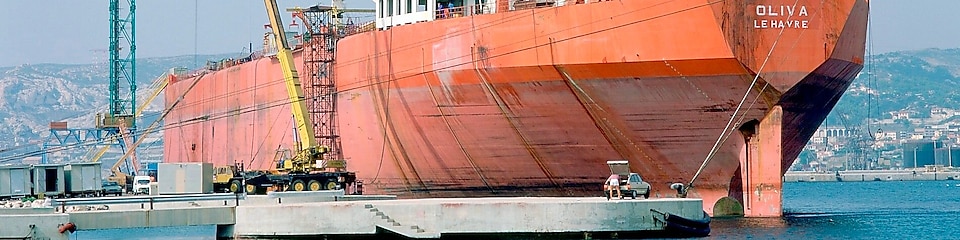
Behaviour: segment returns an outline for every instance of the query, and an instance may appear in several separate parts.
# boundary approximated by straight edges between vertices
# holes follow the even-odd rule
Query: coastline
[[[877,181],[943,181],[960,180],[960,171],[955,170],[939,171],[928,171],[925,169],[909,169],[905,170],[857,170],[829,172],[814,172],[810,171],[798,172],[786,172],[783,177],[783,182],[854,182]]]

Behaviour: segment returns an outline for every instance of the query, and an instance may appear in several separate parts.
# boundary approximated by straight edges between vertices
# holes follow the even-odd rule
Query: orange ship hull
[[[395,26],[389,29],[356,34],[339,41],[334,74],[339,93],[337,111],[344,154],[351,169],[365,182],[365,192],[417,197],[502,196],[599,196],[600,186],[608,172],[605,160],[624,159],[653,186],[653,196],[675,196],[668,184],[691,181],[732,116],[737,111],[731,130],[694,184],[691,195],[703,198],[706,212],[714,213],[716,202],[735,200],[747,216],[779,216],[781,177],[862,67],[868,6],[866,0],[816,1],[727,1],[679,0],[675,1],[610,1],[523,10]],[[275,59],[265,58],[169,85],[166,95],[169,104],[185,92],[184,100],[166,117],[165,162],[210,162],[225,164],[242,161],[255,169],[271,169],[275,150],[293,146],[292,127],[279,67]],[[716,205],[726,213],[729,204]]]

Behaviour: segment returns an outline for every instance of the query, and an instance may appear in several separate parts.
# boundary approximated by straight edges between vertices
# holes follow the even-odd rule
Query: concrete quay
[[[387,233],[409,238],[437,238],[448,235],[525,234],[574,234],[582,236],[609,234],[641,234],[645,232],[663,230],[663,225],[654,219],[656,215],[651,209],[675,214],[687,218],[698,219],[703,216],[701,199],[606,200],[600,197],[581,198],[469,198],[421,199],[331,202],[255,205],[242,205],[236,208],[236,224],[233,228],[235,237],[324,237],[373,236],[379,233]]]
[[[344,196],[343,191],[323,191],[319,192],[275,193],[264,196],[247,196],[243,198],[220,200],[190,200],[175,202],[152,201],[147,203],[108,203],[112,202],[129,202],[139,199],[149,198],[154,196],[133,196],[75,199],[62,199],[48,207],[32,208],[28,206],[20,208],[0,208],[0,239],[70,239],[70,232],[60,233],[59,228],[68,222],[74,224],[77,230],[89,230],[102,229],[213,225],[218,226],[218,234],[231,237],[235,220],[235,208],[238,204],[261,205],[278,204],[284,202],[288,203],[330,201],[346,201],[360,199],[396,199],[391,196]],[[89,202],[100,202],[95,204],[62,206],[58,204],[71,200]],[[154,197],[164,198],[191,197],[167,195]]]
[[[63,224],[69,221],[69,214],[55,213],[55,209],[51,207],[45,208],[4,209],[0,209],[0,239],[69,239],[69,235],[65,234],[59,233],[58,228]]]
[[[117,210],[95,211],[86,211],[69,213],[69,220],[76,225],[78,230],[122,228],[160,227],[179,226],[224,225],[233,225],[235,219],[233,206],[220,206],[214,207],[175,208],[165,209],[141,210]]]
[[[960,172],[951,171],[945,172],[932,172],[905,170],[859,170],[857,171],[845,171],[825,173],[819,172],[787,172],[783,177],[783,182],[836,182],[840,181],[849,182],[878,181],[932,181],[955,180],[960,180]]]
[[[561,235],[583,237],[613,237],[644,236],[661,233],[665,226],[653,218],[662,216],[650,211],[655,210],[695,219],[702,217],[702,201],[698,199],[607,200],[601,197],[569,198],[460,198],[396,200],[394,196],[363,195],[359,196],[343,195],[343,191],[322,191],[318,192],[292,192],[255,196],[246,196],[240,200],[218,200],[196,201],[188,196],[183,202],[120,203],[110,204],[99,199],[78,199],[73,205],[39,208],[0,209],[0,238],[27,239],[70,239],[70,232],[60,233],[57,229],[69,222],[76,225],[79,230],[176,226],[217,225],[217,237],[272,238],[283,237],[365,238],[378,239],[391,236],[407,238],[436,238],[480,235],[496,237],[510,235],[524,236]],[[127,202],[136,197],[122,198],[109,199],[115,202]],[[105,205],[74,205],[99,202]]]

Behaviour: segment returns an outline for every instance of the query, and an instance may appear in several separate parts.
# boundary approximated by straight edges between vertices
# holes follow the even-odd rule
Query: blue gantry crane
[[[95,128],[85,128],[81,129],[67,128],[66,123],[51,123],[50,135],[44,143],[41,158],[41,163],[48,163],[47,152],[93,145],[118,145],[124,148],[123,143],[120,139],[120,131],[126,131],[126,135],[136,138],[136,122],[135,113],[137,87],[136,82],[136,22],[135,18],[136,6],[135,0],[109,0],[109,22],[110,26],[109,47],[109,89],[108,110],[104,113],[97,113]]]

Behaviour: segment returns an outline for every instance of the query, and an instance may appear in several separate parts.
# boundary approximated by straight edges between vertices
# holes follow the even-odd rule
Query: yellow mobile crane
[[[343,189],[355,183],[356,179],[355,173],[346,171],[346,164],[344,160],[324,160],[323,156],[329,149],[325,146],[319,146],[315,138],[313,125],[309,122],[305,99],[292,54],[287,42],[276,0],[264,0],[278,52],[276,54],[281,66],[294,120],[296,125],[297,147],[295,153],[290,156],[282,151],[278,152],[276,163],[276,172],[256,175],[247,173],[244,174],[252,177],[245,179],[247,193],[264,193],[269,186],[279,190],[309,191]]]

